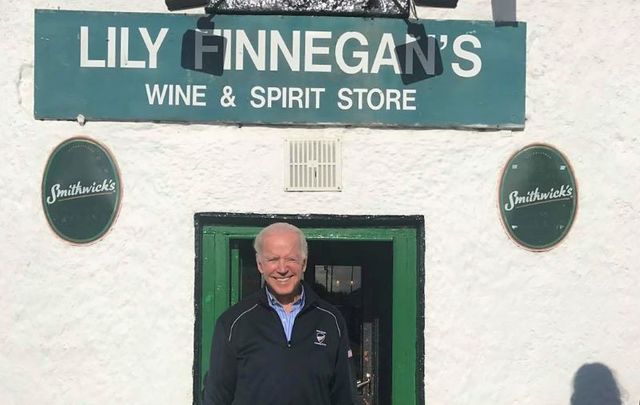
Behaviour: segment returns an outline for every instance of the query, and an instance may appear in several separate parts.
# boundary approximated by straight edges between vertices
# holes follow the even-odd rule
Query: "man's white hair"
[[[263,240],[265,235],[271,232],[280,231],[287,231],[296,233],[298,236],[299,244],[300,248],[300,252],[305,260],[308,256],[308,245],[304,233],[297,227],[291,224],[283,222],[277,222],[279,223],[274,223],[262,229],[258,234],[255,239],[253,244],[255,251],[260,256],[262,252]]]

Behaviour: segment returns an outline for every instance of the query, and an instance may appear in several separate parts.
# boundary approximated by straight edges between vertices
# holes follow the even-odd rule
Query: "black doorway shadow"
[[[573,381],[573,393],[571,397],[570,405],[622,405],[621,393],[612,371],[606,365],[599,363],[591,363],[582,365],[576,372]]]
[[[187,30],[183,35],[182,41],[181,60],[181,65],[184,69],[202,72],[217,76],[222,76],[224,67],[224,57],[227,51],[226,47],[227,43],[223,36],[207,34],[202,36],[202,47],[206,47],[202,53],[200,66],[197,66],[196,59],[196,30]],[[196,25],[199,30],[206,30],[210,32],[214,29],[214,24],[210,16],[199,18]]]
[[[443,67],[439,41],[435,37],[427,35],[425,27],[422,23],[414,23],[406,20],[407,26],[407,34],[416,39],[415,41],[397,46],[395,50],[402,74],[401,79],[405,85],[428,79],[443,74]],[[426,63],[420,60],[417,50],[420,50],[426,61]]]

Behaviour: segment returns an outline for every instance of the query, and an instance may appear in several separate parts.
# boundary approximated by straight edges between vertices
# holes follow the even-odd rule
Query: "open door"
[[[330,302],[340,310],[347,323],[353,357],[353,364],[358,382],[358,389],[365,405],[391,404],[392,329],[393,251],[391,242],[363,241],[310,241],[309,246],[310,255],[305,279],[321,297]]]
[[[358,387],[364,405],[413,405],[421,403],[422,382],[423,374],[418,356],[422,356],[422,308],[418,308],[418,289],[417,256],[417,233],[415,228],[324,228],[308,227],[289,219],[304,231],[309,243],[309,257],[304,278],[307,285],[313,286],[315,292],[340,310],[347,323],[353,357],[353,366],[358,382]],[[208,365],[211,336],[214,322],[218,315],[230,305],[260,289],[262,285],[256,264],[252,241],[261,227],[233,227],[221,226],[203,227],[200,308],[196,307],[196,358],[194,366],[194,403],[199,403],[199,394]]]

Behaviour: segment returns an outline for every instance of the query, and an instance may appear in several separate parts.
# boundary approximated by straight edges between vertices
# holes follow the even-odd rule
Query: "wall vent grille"
[[[285,191],[341,191],[341,145],[339,139],[293,139],[285,140]]]

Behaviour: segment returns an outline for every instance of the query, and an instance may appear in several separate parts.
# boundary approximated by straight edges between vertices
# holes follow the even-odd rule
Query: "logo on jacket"
[[[314,341],[314,344],[322,346],[326,346],[325,340],[326,338],[326,331],[316,330],[316,341]]]

